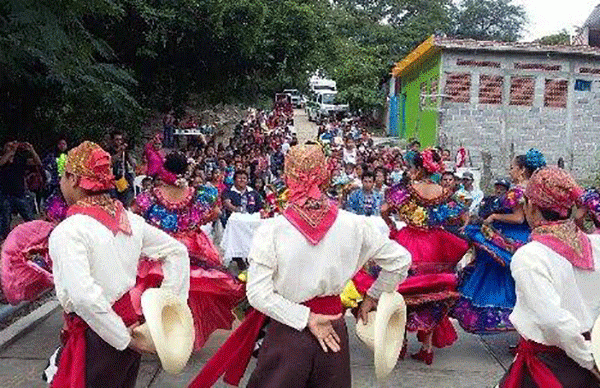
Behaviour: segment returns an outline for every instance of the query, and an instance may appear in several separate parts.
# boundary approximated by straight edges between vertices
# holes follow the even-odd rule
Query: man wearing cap
[[[126,388],[134,387],[140,363],[140,353],[150,349],[143,340],[131,333],[139,320],[128,293],[135,285],[138,262],[141,255],[163,261],[162,269],[164,277],[161,287],[186,300],[189,287],[189,258],[185,247],[167,234],[145,223],[144,219],[124,209],[121,203],[108,194],[114,183],[110,155],[95,143],[85,142],[69,152],[64,174],[60,182],[60,188],[69,206],[68,217],[54,229],[49,238],[49,252],[53,262],[53,274],[58,299],[64,309],[65,329],[62,336],[62,347],[58,352],[58,368],[51,378],[50,388],[89,388],[93,387]]]
[[[510,181],[504,178],[500,178],[495,181],[494,186],[494,195],[490,196],[484,198],[481,203],[478,210],[478,214],[481,219],[484,220],[492,214],[496,212],[501,208],[506,195],[511,186]]]
[[[383,291],[392,292],[406,276],[411,260],[409,252],[380,232],[371,218],[355,215],[339,209],[325,197],[320,188],[329,178],[325,156],[318,145],[304,145],[291,148],[285,160],[285,176],[289,192],[289,203],[282,216],[267,220],[256,231],[249,256],[250,264],[248,275],[247,294],[250,304],[255,308],[208,363],[189,388],[211,387],[223,373],[227,384],[237,385],[243,376],[259,330],[267,316],[270,321],[258,358],[257,366],[249,380],[248,387],[256,388],[321,387],[349,388],[351,384],[348,336],[344,319],[340,295],[347,283],[370,258],[383,269],[360,307],[359,315],[365,319],[366,313],[374,309],[377,300]]]
[[[475,214],[481,203],[484,197],[484,193],[479,189],[474,187],[474,177],[472,172],[467,171],[462,174],[463,191],[466,195],[466,199],[470,199],[469,211],[471,214]]]
[[[590,331],[600,312],[600,235],[587,236],[579,230],[570,216],[573,207],[582,193],[581,189],[566,171],[555,167],[547,167],[535,172],[530,179],[526,189],[524,210],[528,223],[532,227],[531,242],[517,250],[512,259],[511,272],[516,284],[517,302],[509,319],[522,337],[515,360],[507,373],[499,384],[500,388],[534,387],[541,388],[592,388],[600,386],[589,339]]]

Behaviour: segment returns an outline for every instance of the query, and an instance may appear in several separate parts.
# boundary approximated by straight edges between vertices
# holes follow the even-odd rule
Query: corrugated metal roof
[[[468,39],[467,40],[439,37],[434,38],[434,45],[444,49],[467,50],[499,52],[510,52],[541,53],[572,54],[591,56],[600,56],[600,48],[587,46],[559,45],[543,45],[532,42],[508,42],[480,41]]]
[[[594,8],[594,9],[586,21],[583,27],[589,27],[593,29],[600,29],[600,4]]]
[[[417,65],[434,53],[444,50],[455,50],[478,51],[501,53],[508,52],[518,53],[555,54],[600,57],[600,48],[584,45],[544,45],[532,42],[510,42],[480,41],[469,39],[460,39],[432,36],[410,53],[402,60],[396,63],[392,71],[393,76],[398,77],[409,72]]]

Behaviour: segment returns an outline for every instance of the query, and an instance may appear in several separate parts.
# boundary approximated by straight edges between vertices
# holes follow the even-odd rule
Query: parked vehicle
[[[349,114],[349,105],[340,102],[337,97],[337,92],[329,91],[315,92],[306,106],[307,115],[309,121],[319,121],[327,117],[334,117],[339,118]]]
[[[309,81],[309,85],[311,93],[332,92],[337,92],[337,86],[335,81],[329,79],[323,78],[317,76],[313,76]]]
[[[301,108],[302,104],[302,102],[301,93],[296,89],[285,89],[282,93],[287,94],[290,96],[292,105],[297,108]]]

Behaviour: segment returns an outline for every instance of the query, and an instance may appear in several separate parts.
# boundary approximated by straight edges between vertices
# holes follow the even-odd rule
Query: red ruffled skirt
[[[203,232],[199,231],[195,237],[186,232],[184,239],[181,235],[174,236],[188,247],[191,261],[190,268],[190,286],[188,303],[194,319],[195,333],[194,350],[200,350],[211,334],[218,329],[230,330],[235,317],[232,311],[245,297],[245,284],[223,270],[216,268],[211,268],[211,264],[220,262],[220,257],[213,244]],[[138,268],[137,283],[130,293],[134,306],[141,316],[140,297],[146,289],[159,286],[163,280],[162,266],[160,262],[142,259]]]
[[[426,230],[414,228],[409,226],[399,230],[394,230],[390,232],[390,237],[408,250],[412,254],[411,274],[454,273],[455,266],[462,258],[469,248],[468,242],[440,228],[435,228]]]
[[[457,290],[457,278],[454,272],[454,268],[458,262],[464,255],[469,247],[467,242],[441,229],[420,230],[409,226],[399,231],[391,231],[390,237],[406,248],[412,254],[412,263],[408,278],[398,286],[398,290],[404,297],[407,307],[407,331],[418,332],[418,340],[424,341],[425,333],[433,332],[433,345],[439,348],[449,346],[455,342],[458,338],[454,328],[448,317],[449,311],[459,297]],[[363,269],[353,279],[357,290],[364,295],[376,279]]]

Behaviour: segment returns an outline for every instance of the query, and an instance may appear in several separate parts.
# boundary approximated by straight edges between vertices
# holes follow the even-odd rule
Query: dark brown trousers
[[[95,332],[88,328],[85,333],[86,341],[86,388],[134,388],[139,370],[141,355],[138,353],[128,348],[122,351],[120,351],[110,345],[100,338]]]
[[[332,323],[341,340],[341,349],[338,353],[330,352],[324,352],[316,338],[306,329],[300,332],[276,321],[271,320],[258,356],[257,366],[251,376],[247,388],[351,388],[351,382],[350,361],[348,335],[344,319],[342,318]]]
[[[556,352],[552,353],[548,352],[539,352],[536,357],[545,364],[561,383],[564,388],[600,388],[600,382],[598,382],[590,371],[582,367],[569,357],[563,352]],[[533,380],[528,370],[526,370],[523,377],[520,388],[545,388],[547,387],[539,387]],[[502,388],[510,372],[510,367],[498,386]]]

